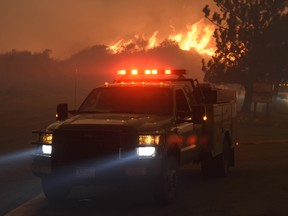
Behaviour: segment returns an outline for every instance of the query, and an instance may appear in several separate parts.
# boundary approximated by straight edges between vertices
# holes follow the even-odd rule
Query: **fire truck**
[[[195,79],[186,78],[186,70],[150,70],[118,70],[118,77],[114,82],[105,84],[92,90],[77,110],[69,111],[67,104],[58,104],[56,118],[58,119],[44,130],[34,131],[37,138],[33,143],[37,149],[32,165],[32,170],[35,175],[41,178],[43,191],[49,201],[56,202],[66,199],[73,187],[77,185],[95,185],[103,183],[144,184],[148,186],[156,200],[165,203],[172,203],[176,194],[180,168],[188,164],[195,163],[200,163],[204,176],[225,176],[229,171],[229,167],[234,165],[234,149],[236,145],[236,95],[234,91],[219,89],[207,83],[200,83]]]

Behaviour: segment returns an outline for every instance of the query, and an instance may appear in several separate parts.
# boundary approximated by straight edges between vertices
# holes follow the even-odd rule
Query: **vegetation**
[[[55,103],[66,102],[74,104],[73,100],[76,88],[78,100],[79,104],[92,88],[107,81],[113,81],[117,70],[130,67],[159,67],[163,68],[165,67],[186,68],[194,72],[191,76],[198,77],[203,76],[201,73],[201,58],[199,54],[195,52],[189,52],[180,50],[178,46],[172,41],[167,40],[157,47],[153,49],[143,51],[132,52],[132,44],[128,47],[123,47],[125,51],[115,54],[109,51],[108,47],[104,45],[98,45],[90,47],[79,52],[64,60],[56,60],[51,57],[51,50],[47,49],[42,52],[37,53],[33,53],[29,51],[21,51],[13,50],[0,55],[0,102],[9,110],[11,101],[20,100],[28,104],[39,107],[38,98],[45,98],[45,104],[55,106]]]
[[[273,82],[277,87],[280,80],[288,78],[287,60],[288,38],[287,20],[288,16],[287,10],[288,2],[281,0],[214,0],[219,10],[212,14],[208,5],[203,9],[206,18],[216,25],[214,36],[217,48],[215,54],[207,63],[202,59],[202,69],[205,74],[205,80],[216,83],[238,83],[245,87],[246,92],[242,110],[245,111],[250,111],[252,92],[252,87],[254,82]]]

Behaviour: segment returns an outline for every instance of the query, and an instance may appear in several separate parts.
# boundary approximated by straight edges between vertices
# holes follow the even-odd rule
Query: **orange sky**
[[[205,16],[201,9],[207,4],[211,4],[212,0],[104,0],[18,0],[0,0],[0,24],[1,28],[0,41],[0,53],[13,50],[27,50],[35,52],[41,52],[47,48],[52,50],[52,56],[60,59],[68,57],[69,55],[87,47],[98,44],[110,45],[120,39],[132,37],[136,34],[140,35],[142,34],[150,36],[156,31],[159,31],[158,37],[165,39],[170,34],[185,30],[186,26],[194,23]]]

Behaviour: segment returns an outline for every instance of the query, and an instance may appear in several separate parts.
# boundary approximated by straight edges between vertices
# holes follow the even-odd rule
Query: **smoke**
[[[44,0],[40,1],[30,0],[15,0],[11,1],[7,0],[0,0],[0,24],[1,28],[0,41],[0,52],[5,52],[13,49],[40,52],[48,48],[52,50],[53,57],[60,58],[66,58],[82,49],[98,44],[110,45],[120,39],[133,37],[135,34],[151,36],[155,31],[159,31],[158,35],[159,39],[165,39],[172,33],[185,30],[187,24],[192,24],[200,20],[203,16],[202,8],[207,4],[211,4],[212,0],[144,0],[140,1],[132,0],[81,0]]]

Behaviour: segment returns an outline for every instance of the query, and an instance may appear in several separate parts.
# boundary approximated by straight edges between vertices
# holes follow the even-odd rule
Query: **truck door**
[[[191,109],[188,102],[184,92],[182,89],[178,89],[175,93],[175,104],[176,118],[179,120],[176,120],[177,128],[177,133],[181,140],[182,140],[181,145],[181,164],[185,164],[191,162],[192,162],[195,152],[196,145],[197,139],[197,135],[192,122],[189,122],[189,116],[191,112]],[[185,121],[185,118],[187,118],[187,121]]]

